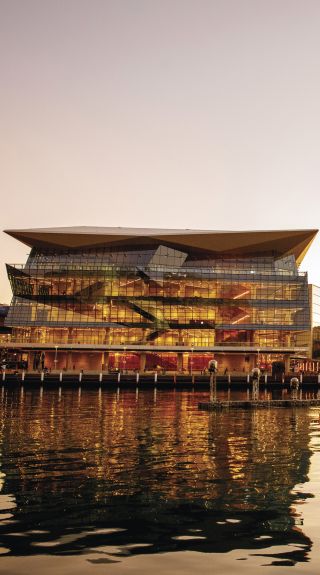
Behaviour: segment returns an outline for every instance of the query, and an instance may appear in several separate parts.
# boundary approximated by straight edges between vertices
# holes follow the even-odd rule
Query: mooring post
[[[44,371],[41,371],[41,377],[40,378],[42,383],[44,380]]]
[[[214,359],[209,361],[208,365],[208,369],[210,374],[210,402],[216,402],[217,398],[216,393],[216,377],[218,368],[218,364],[216,360],[215,361]]]
[[[157,381],[158,375],[156,371],[154,374],[154,382],[156,385]]]
[[[61,370],[59,376],[59,381],[62,382],[63,378],[63,373]]]
[[[252,400],[254,401],[258,401],[259,399],[259,389],[260,371],[261,370],[257,367],[252,370],[253,383],[252,381]]]
[[[102,379],[103,375],[101,371],[99,375],[99,383],[102,383]]]
[[[25,372],[23,369],[22,374],[22,376],[21,377],[23,383],[25,379]]]
[[[119,370],[117,380],[119,384],[121,380],[121,374]]]
[[[292,377],[290,380],[291,396],[293,400],[297,400],[298,399],[299,381],[297,377]],[[301,395],[300,398],[301,400]],[[302,391],[301,389],[300,391]]]
[[[268,376],[266,372],[265,377],[265,384],[267,384],[268,380]]]
[[[79,376],[79,380],[80,384],[82,380],[82,375],[83,375],[81,371],[80,370]]]
[[[228,383],[230,386],[231,382],[231,374],[228,374]]]

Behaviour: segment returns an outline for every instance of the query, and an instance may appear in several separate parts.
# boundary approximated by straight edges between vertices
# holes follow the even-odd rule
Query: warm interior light
[[[236,324],[240,322],[244,319],[248,318],[249,316],[249,314],[246,315],[232,322],[232,324]]]
[[[248,294],[249,292],[250,294],[250,290],[247,290],[243,292],[234,297],[233,299],[237,299],[243,296],[244,295]]]

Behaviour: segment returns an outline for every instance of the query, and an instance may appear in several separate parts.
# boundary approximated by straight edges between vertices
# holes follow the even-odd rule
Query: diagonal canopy
[[[45,248],[66,249],[88,248],[119,245],[123,247],[136,245],[144,246],[160,244],[182,249],[189,253],[196,251],[202,251],[218,255],[234,256],[259,255],[273,255],[279,257],[293,254],[299,265],[318,231],[317,229],[305,230],[246,231],[177,230],[135,228],[78,226],[74,227],[46,228],[14,230],[5,230],[6,233],[31,247]]]

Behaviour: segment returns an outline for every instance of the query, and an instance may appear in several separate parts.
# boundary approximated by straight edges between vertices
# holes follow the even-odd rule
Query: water
[[[0,572],[7,574],[28,574],[34,571],[45,574],[112,575],[151,573],[187,574],[279,573],[318,574],[320,565],[318,523],[320,503],[319,409],[280,409],[210,413],[198,411],[198,402],[207,398],[207,392],[141,391],[16,390],[2,389],[1,401],[0,470]]]

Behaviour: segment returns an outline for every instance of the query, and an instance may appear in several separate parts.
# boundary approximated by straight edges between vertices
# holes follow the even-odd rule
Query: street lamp
[[[195,348],[191,347],[191,354],[190,365],[191,377],[193,374],[193,353],[194,349]]]
[[[125,345],[124,347],[124,355],[123,370],[124,374],[126,370],[126,349],[127,349]]]
[[[55,352],[54,365],[54,369],[57,370],[57,353],[58,347],[56,344],[55,348]]]

